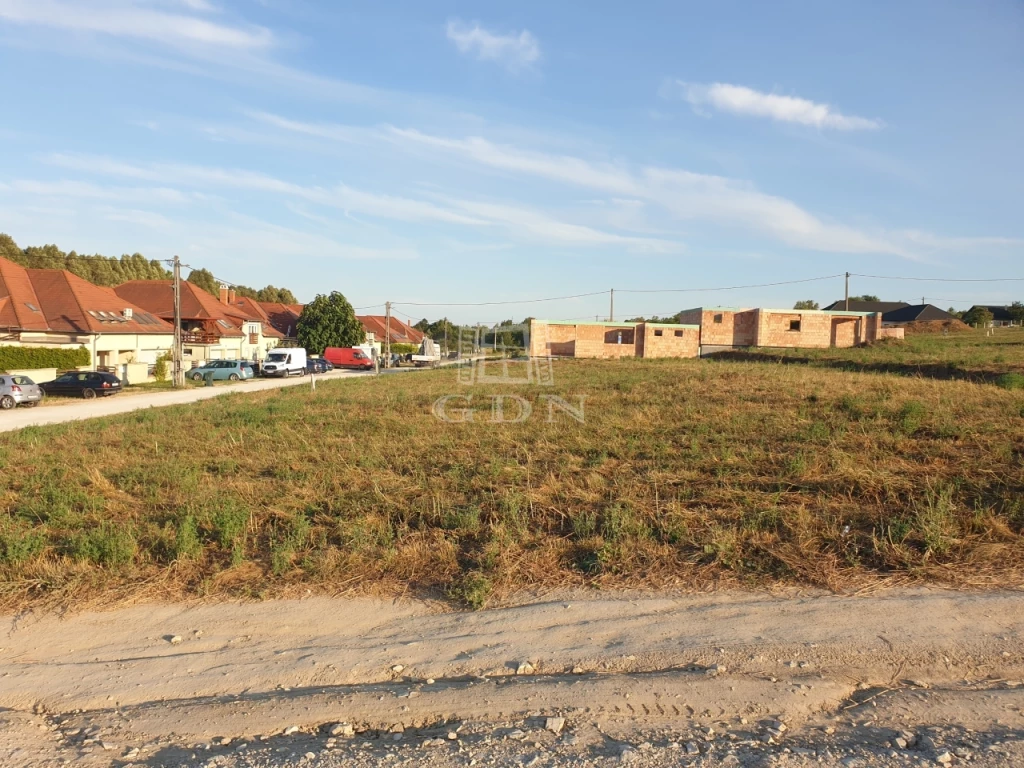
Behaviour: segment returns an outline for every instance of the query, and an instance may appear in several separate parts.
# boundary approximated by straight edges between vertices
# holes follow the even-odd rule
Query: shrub
[[[475,610],[479,610],[483,608],[493,588],[491,580],[485,575],[477,571],[473,571],[464,575],[461,579],[450,586],[447,591],[449,598],[461,602]]]
[[[162,382],[167,380],[169,375],[169,363],[171,359],[170,353],[165,353],[158,357],[154,367],[154,375],[157,380],[158,381]]]
[[[45,536],[38,531],[22,525],[17,525],[0,531],[0,564],[19,565],[33,559],[43,551],[46,543]]]
[[[419,346],[411,343],[391,343],[390,348],[391,352],[399,355],[414,354],[419,351]]]
[[[70,540],[70,553],[77,559],[91,562],[110,567],[125,566],[135,558],[137,544],[132,529],[110,523],[105,523],[91,530],[80,532]]]
[[[175,539],[175,556],[180,559],[189,559],[198,557],[202,550],[202,545],[195,517],[188,515],[177,524]]]
[[[0,346],[0,370],[23,370],[49,368],[68,369],[89,366],[91,359],[89,352],[84,346],[76,349],[55,349],[47,347],[24,347]]]

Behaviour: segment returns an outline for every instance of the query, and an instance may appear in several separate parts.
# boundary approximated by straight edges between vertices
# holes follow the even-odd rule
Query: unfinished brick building
[[[685,358],[698,356],[700,347],[700,329],[697,325],[599,322],[581,323],[562,321],[531,320],[529,353],[531,357],[563,357],[613,359],[624,357],[665,358]]]
[[[700,341],[702,354],[720,348],[757,346],[762,347],[818,348],[839,347],[851,347],[874,341],[881,337],[882,315],[876,312],[768,309],[758,308],[700,308],[683,311],[679,317],[682,322],[701,326]]]

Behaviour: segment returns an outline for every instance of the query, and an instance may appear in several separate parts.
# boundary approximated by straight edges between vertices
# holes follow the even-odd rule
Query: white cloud
[[[9,185],[10,189],[22,195],[33,195],[43,197],[58,197],[102,201],[128,201],[170,204],[178,204],[190,202],[190,197],[176,189],[165,187],[126,187],[100,186],[92,183],[69,180],[49,181],[25,180],[15,180]]]
[[[149,228],[162,230],[167,229],[171,226],[171,222],[167,218],[160,214],[148,211],[133,209],[126,209],[122,210],[112,210],[103,216],[108,221],[132,224]]]
[[[459,158],[502,170],[537,176],[618,196],[644,200],[662,206],[677,218],[691,220],[709,220],[768,233],[787,244],[814,250],[851,253],[878,252],[910,257],[910,249],[884,237],[866,234],[853,228],[821,220],[792,201],[758,191],[752,185],[723,177],[665,168],[650,167],[635,171],[624,165],[589,162],[580,158],[521,150],[515,147],[495,144],[478,137],[455,139],[432,136],[416,131],[392,129],[394,139],[438,151],[445,151]]]
[[[873,130],[883,127],[883,122],[876,119],[844,115],[828,104],[814,102],[804,98],[760,92],[745,86],[721,83],[700,84],[675,81],[662,91],[664,95],[679,95],[697,109],[709,108],[733,114],[766,118],[781,122],[795,123],[819,128],[842,130]]]
[[[529,235],[533,239],[572,245],[622,245],[632,249],[662,252],[681,250],[680,244],[650,238],[621,235],[582,225],[564,221],[529,208],[437,196],[442,205],[433,202],[366,191],[339,184],[329,187],[313,187],[300,185],[257,172],[201,166],[173,164],[135,165],[100,156],[86,155],[54,154],[45,159],[52,165],[89,173],[151,181],[161,184],[216,186],[280,194],[323,206],[385,219],[409,222],[432,222],[484,228],[500,227],[514,234]]]
[[[203,47],[249,51],[267,49],[274,43],[274,37],[268,28],[253,25],[235,26],[216,23],[194,16],[149,8],[126,0],[103,0],[92,4],[54,0],[0,0],[0,19],[22,24],[45,26],[79,32],[90,32],[163,44],[178,47]]]
[[[527,30],[505,34],[497,34],[484,29],[477,21],[470,24],[458,19],[448,20],[446,30],[448,39],[453,42],[460,53],[474,57],[482,61],[493,61],[501,64],[511,71],[515,72],[534,66],[541,59],[541,52],[538,40]]]

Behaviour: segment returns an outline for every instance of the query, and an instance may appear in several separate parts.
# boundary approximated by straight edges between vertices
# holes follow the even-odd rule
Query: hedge
[[[83,346],[76,349],[60,349],[45,347],[30,347],[0,346],[0,370],[25,370],[49,368],[64,369],[70,369],[89,365],[91,360],[89,351]]]

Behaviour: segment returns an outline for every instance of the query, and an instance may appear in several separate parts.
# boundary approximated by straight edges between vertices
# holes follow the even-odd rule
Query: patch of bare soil
[[[0,652],[0,765],[175,766],[347,766],[430,762],[438,766],[503,765],[591,765],[626,761],[638,765],[928,765],[935,764],[1009,765],[1023,763],[1024,652],[1018,643],[1024,623],[1021,594],[914,590],[859,597],[821,595],[780,597],[742,593],[679,596],[564,594],[531,604],[460,614],[426,602],[321,599],[198,606],[139,606],[101,613],[7,617]]]

